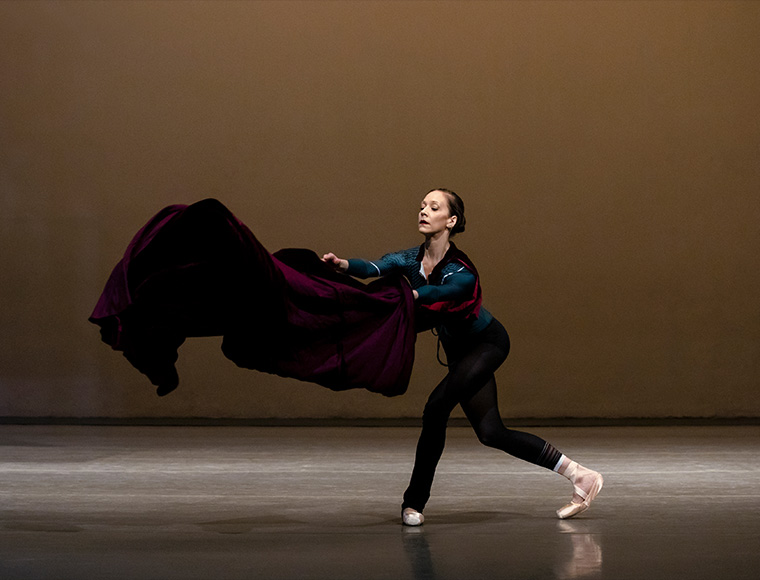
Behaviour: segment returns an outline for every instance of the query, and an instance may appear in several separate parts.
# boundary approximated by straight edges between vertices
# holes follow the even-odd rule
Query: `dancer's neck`
[[[447,232],[442,232],[442,233],[427,237],[424,244],[425,252],[424,258],[427,263],[431,265],[431,269],[441,261],[449,249],[450,247],[449,236]]]

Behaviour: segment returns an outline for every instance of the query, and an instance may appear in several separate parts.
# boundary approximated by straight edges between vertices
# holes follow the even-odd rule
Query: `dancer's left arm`
[[[414,291],[416,299],[422,304],[430,304],[438,302],[461,301],[468,299],[473,295],[476,283],[476,276],[467,270],[464,269],[461,271],[447,276],[440,285],[428,285],[422,286]]]

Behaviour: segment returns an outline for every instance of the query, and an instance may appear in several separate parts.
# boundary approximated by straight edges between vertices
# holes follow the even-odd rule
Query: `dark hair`
[[[456,216],[457,220],[455,225],[450,231],[450,237],[454,237],[456,234],[464,232],[466,223],[464,203],[460,196],[453,191],[445,188],[436,188],[428,192],[439,191],[444,192],[447,196],[450,216]]]

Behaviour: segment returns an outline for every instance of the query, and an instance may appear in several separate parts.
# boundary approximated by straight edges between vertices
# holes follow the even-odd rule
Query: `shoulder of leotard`
[[[384,255],[381,259],[386,260],[392,260],[398,263],[405,264],[409,264],[417,261],[418,256],[420,252],[420,247],[418,246],[407,249],[391,252]]]
[[[456,260],[451,260],[445,264],[444,269],[448,271],[453,270],[458,271],[463,270],[469,272],[473,269],[470,267],[468,263],[462,261]]]
[[[441,270],[441,284],[447,279],[458,280],[461,278],[468,278],[471,280],[477,279],[475,273],[462,262],[456,261],[452,261],[445,265]]]
[[[454,251],[450,257],[447,268],[453,264],[456,270],[460,270],[463,267],[473,275],[477,276],[477,269],[471,259],[461,250],[455,246]]]
[[[454,255],[450,256],[443,269],[448,272],[455,271],[466,271],[474,274],[476,270],[470,259],[462,251],[457,251]]]

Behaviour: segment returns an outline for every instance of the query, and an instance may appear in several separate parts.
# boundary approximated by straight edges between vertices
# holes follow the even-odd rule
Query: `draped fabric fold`
[[[164,208],[134,236],[121,261],[116,265],[89,320],[100,327],[103,341],[120,352],[165,393],[176,387],[176,370],[177,350],[188,336],[223,336],[223,354],[239,366],[311,382],[336,390],[362,388],[388,396],[401,395],[407,388],[414,357],[414,303],[411,288],[403,277],[387,276],[366,285],[327,267],[311,250],[289,249],[270,254],[258,241],[250,230],[217,200],[209,199],[187,206],[175,205]]]

